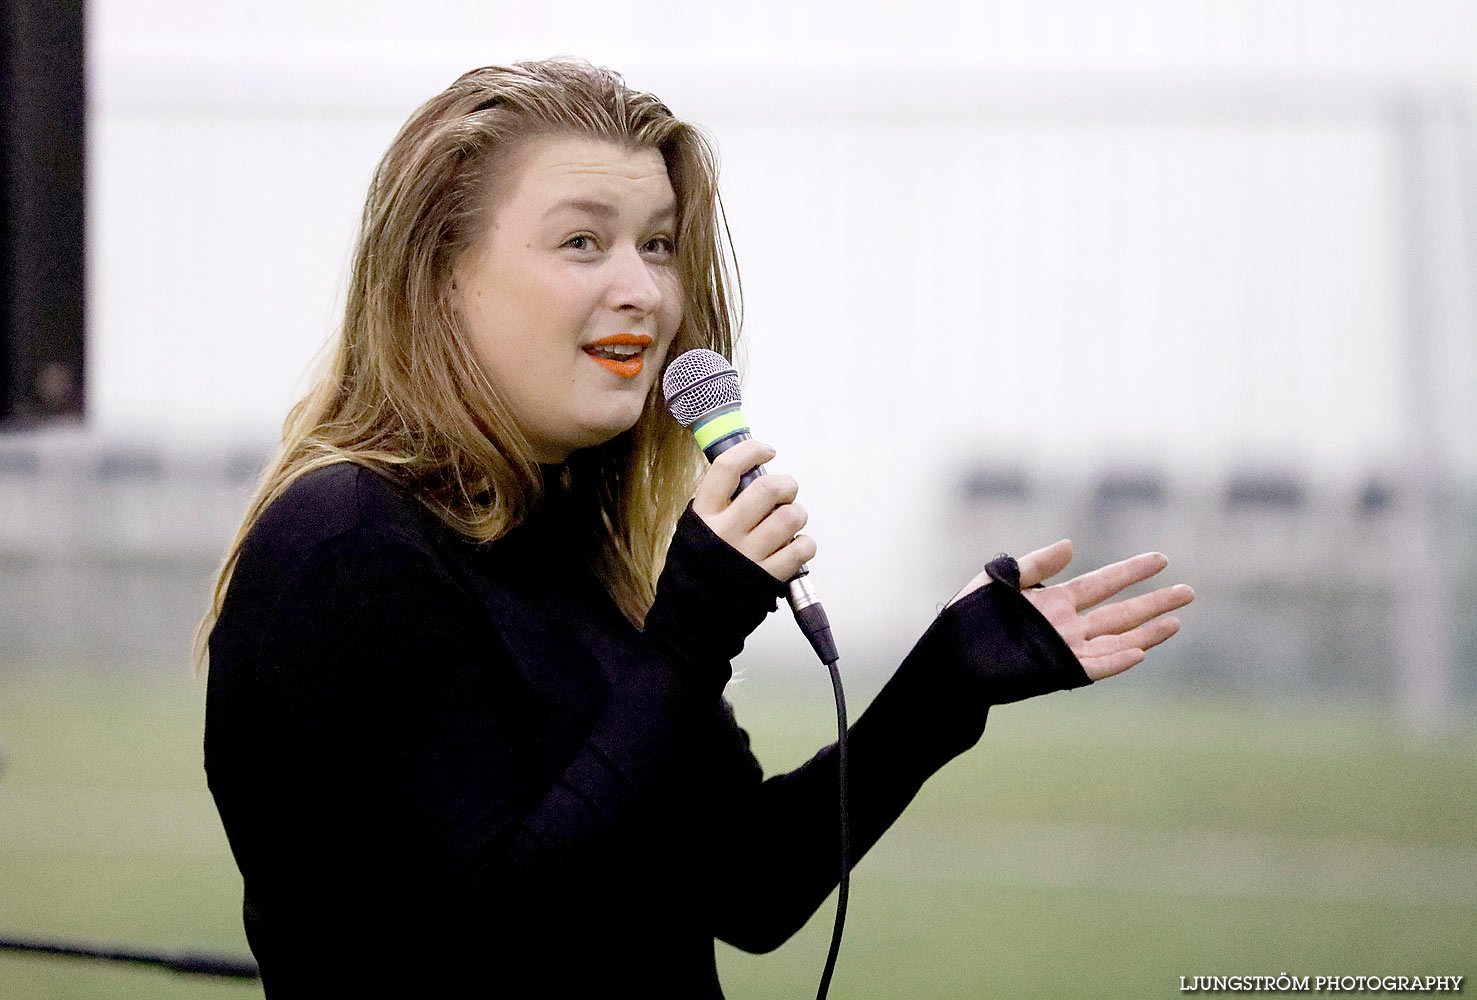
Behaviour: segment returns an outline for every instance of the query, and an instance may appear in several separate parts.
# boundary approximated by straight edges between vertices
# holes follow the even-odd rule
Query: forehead
[[[577,194],[638,203],[645,208],[660,208],[674,201],[674,197],[665,162],[659,150],[651,147],[630,147],[594,138],[573,136],[544,136],[532,139],[521,154],[506,192],[505,208],[515,208],[520,205],[531,208]]]

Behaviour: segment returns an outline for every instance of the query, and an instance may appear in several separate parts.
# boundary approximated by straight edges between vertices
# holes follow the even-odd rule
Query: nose
[[[610,285],[608,290],[611,307],[621,311],[630,311],[643,316],[656,312],[662,304],[663,289],[652,272],[652,265],[642,258],[641,254],[633,247],[613,255],[610,262],[612,271]]]

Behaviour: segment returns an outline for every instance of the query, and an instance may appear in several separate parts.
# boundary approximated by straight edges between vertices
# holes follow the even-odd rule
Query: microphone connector
[[[798,625],[823,664],[830,665],[838,662],[839,656],[827,616],[809,580],[808,574],[802,573],[788,582],[788,600]]]

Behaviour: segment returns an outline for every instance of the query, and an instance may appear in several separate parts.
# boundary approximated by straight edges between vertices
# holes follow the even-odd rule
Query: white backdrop
[[[89,433],[196,447],[271,440],[336,317],[350,242],[369,172],[398,125],[418,103],[471,66],[568,52],[615,68],[715,134],[747,302],[747,412],[802,484],[838,629],[926,612],[942,594],[909,596],[927,539],[923,519],[963,465],[1009,463],[1073,474],[1129,462],[1208,482],[1246,463],[1295,469],[1328,483],[1426,462],[1469,479],[1477,472],[1477,347],[1473,335],[1473,134],[1464,112],[1477,90],[1477,8],[1461,2],[1282,2],[756,3],[738,6],[667,3],[264,2],[247,6],[99,0],[91,5]],[[1043,543],[1073,526],[1040,524]]]

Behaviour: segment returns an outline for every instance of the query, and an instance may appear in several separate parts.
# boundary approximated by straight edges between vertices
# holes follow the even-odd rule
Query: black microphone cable
[[[838,669],[839,657],[825,611],[807,580],[808,569],[802,567],[801,574],[791,581],[789,598],[797,623],[830,675],[835,700],[838,734],[837,745],[840,872],[836,912],[831,941],[816,1000],[826,1000],[839,951],[848,903],[851,861],[849,826],[848,727],[844,693]]]
[[[260,979],[259,967],[253,960],[189,951],[167,952],[134,951],[115,946],[29,939],[0,937],[0,951],[7,951],[118,962],[152,966],[180,973],[249,980]]]
[[[848,902],[851,860],[848,807],[848,782],[847,719],[844,695],[837,665],[839,658],[826,663],[831,680],[835,699],[838,730],[837,752],[840,842],[840,874],[836,912],[831,941],[816,1000],[825,1000],[839,952]]]
[[[710,462],[728,449],[752,436],[746,419],[740,410],[741,396],[738,374],[727,360],[712,350],[696,349],[685,352],[670,364],[663,378],[663,392],[672,415],[691,431]],[[838,666],[839,658],[827,617],[808,579],[809,569],[805,565],[789,583],[788,600],[800,628],[829,673],[835,698],[838,733],[837,745],[840,869],[836,914],[830,945],[816,1000],[826,1000],[839,952],[849,897],[851,858],[848,804],[849,792],[846,707]],[[735,495],[766,472],[762,464],[741,476]]]

